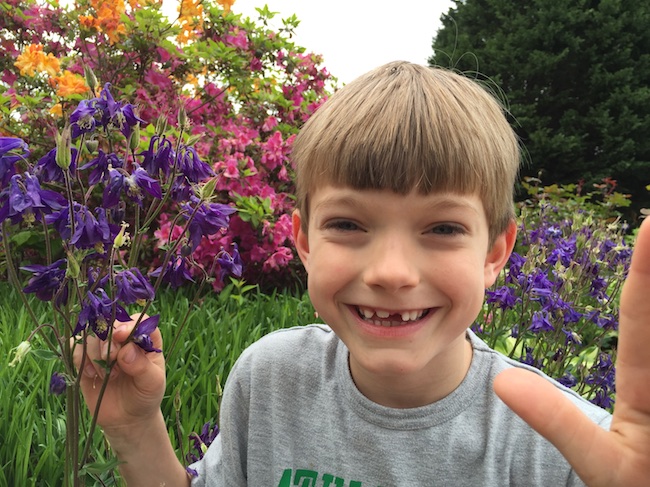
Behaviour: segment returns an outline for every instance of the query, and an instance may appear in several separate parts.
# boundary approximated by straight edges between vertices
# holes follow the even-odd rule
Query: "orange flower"
[[[226,13],[230,12],[232,6],[235,2],[235,0],[216,0],[217,4],[221,5],[225,12]]]
[[[119,39],[119,35],[126,33],[126,29],[121,20],[121,15],[125,13],[126,9],[124,0],[91,0],[90,4],[96,15],[83,15],[79,16],[79,20],[82,25],[89,28],[93,28],[100,32],[104,32],[107,36],[113,45]]]
[[[63,114],[62,105],[61,103],[57,103],[57,104],[51,107],[49,111],[50,114],[56,117],[62,117]]]
[[[34,76],[36,71],[45,72],[51,76],[55,76],[60,70],[60,65],[59,60],[50,53],[46,55],[43,51],[43,46],[40,44],[31,44],[18,56],[14,65],[20,69],[20,74],[25,75]]]
[[[178,21],[180,25],[181,33],[177,37],[178,42],[182,44],[186,43],[194,36],[195,32],[199,32],[203,26],[203,16],[204,12],[201,4],[201,0],[181,0],[178,10],[180,14]]]
[[[55,80],[58,86],[56,94],[61,97],[66,97],[75,94],[83,94],[89,91],[89,88],[86,84],[85,79],[81,76],[65,69],[63,75],[56,77]]]

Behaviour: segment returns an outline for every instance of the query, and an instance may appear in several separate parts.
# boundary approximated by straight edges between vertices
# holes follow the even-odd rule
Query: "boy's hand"
[[[567,459],[584,482],[591,487],[630,487],[650,485],[650,221],[645,221],[641,226],[635,247],[630,270],[621,296],[616,384],[616,403],[610,431],[604,430],[586,417],[552,385],[534,374],[517,368],[505,371],[495,379],[494,388],[503,401],[536,430],[554,444]]]
[[[111,346],[109,361],[117,360],[110,374],[109,381],[102,398],[97,421],[109,438],[116,436],[123,436],[134,433],[158,413],[165,389],[165,363],[162,353],[146,353],[134,343],[124,344],[136,322],[138,315],[134,315],[131,322],[120,323],[113,333],[113,342]],[[81,389],[90,411],[94,413],[105,376],[104,368],[95,361],[106,361],[108,341],[103,342],[94,337],[88,337],[86,349],[87,354],[81,374]],[[74,352],[75,365],[80,368],[83,356],[83,345],[77,345]],[[162,340],[160,332],[157,328],[151,335],[155,347],[162,350]]]

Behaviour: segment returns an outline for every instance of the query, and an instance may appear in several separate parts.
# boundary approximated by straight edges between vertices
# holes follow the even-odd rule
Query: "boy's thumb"
[[[122,372],[132,377],[137,384],[139,378],[145,378],[150,370],[150,368],[155,366],[146,356],[144,352],[134,343],[131,342],[124,345],[118,353],[118,364]]]

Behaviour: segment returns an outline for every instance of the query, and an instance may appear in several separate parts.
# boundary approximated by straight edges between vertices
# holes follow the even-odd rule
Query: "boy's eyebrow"
[[[478,214],[481,213],[480,209],[470,202],[463,199],[459,199],[456,195],[445,195],[427,205],[426,209],[430,211],[461,210],[468,210]],[[319,202],[314,208],[325,209],[332,207],[338,207],[342,206],[361,209],[366,206],[362,200],[352,195],[343,195],[331,196]]]

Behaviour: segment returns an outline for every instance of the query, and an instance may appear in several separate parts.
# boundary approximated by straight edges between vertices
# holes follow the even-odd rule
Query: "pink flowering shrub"
[[[116,99],[128,99],[135,107],[138,117],[150,125],[142,130],[143,140],[151,140],[157,121],[174,126],[179,107],[184,107],[190,128],[187,142],[195,148],[201,160],[207,161],[219,176],[217,190],[221,201],[237,206],[228,232],[202,239],[194,256],[198,264],[207,270],[219,250],[237,244],[244,262],[244,278],[265,288],[295,286],[300,266],[292,250],[290,216],[293,205],[292,169],[288,158],[295,133],[335,86],[319,55],[309,54],[290,40],[298,22],[295,17],[283,20],[279,29],[269,27],[275,20],[267,8],[259,9],[259,20],[254,21],[224,10],[217,1],[193,2],[184,0],[177,19],[166,19],[159,3],[117,0],[80,0],[66,9],[43,0],[0,0],[0,96],[1,136],[20,137],[30,146],[34,161],[42,157],[54,135],[69,119],[72,109],[85,97],[83,90],[84,66],[94,70],[100,87],[109,82]],[[156,249],[180,235],[171,228],[173,223],[164,212],[150,233],[152,267],[156,265]]]

